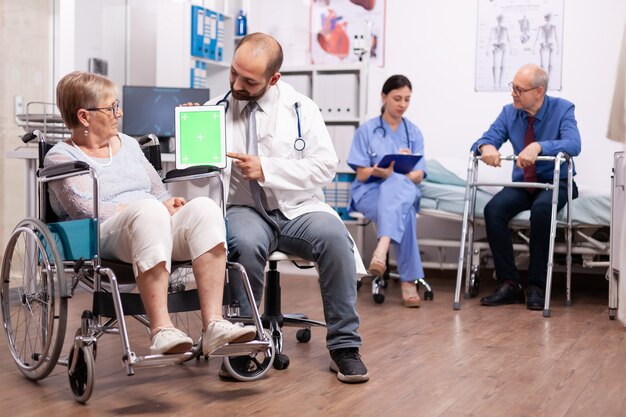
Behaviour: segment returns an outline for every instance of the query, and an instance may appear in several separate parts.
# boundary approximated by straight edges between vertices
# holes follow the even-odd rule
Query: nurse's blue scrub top
[[[424,138],[418,127],[407,119],[402,119],[406,122],[406,131],[402,122],[393,133],[388,123],[382,118],[382,125],[386,133],[384,137],[381,128],[376,129],[381,123],[381,117],[375,117],[362,124],[356,131],[352,143],[347,162],[350,167],[355,170],[359,167],[371,167],[378,163],[386,154],[398,154],[400,149],[409,147],[411,154],[424,155]],[[351,196],[353,201],[358,201],[372,186],[377,186],[376,182],[365,183],[355,180],[351,187]],[[426,169],[425,158],[421,158],[416,164],[413,170],[419,169],[424,171],[424,179],[426,175]],[[406,134],[407,129],[409,134],[409,139]]]

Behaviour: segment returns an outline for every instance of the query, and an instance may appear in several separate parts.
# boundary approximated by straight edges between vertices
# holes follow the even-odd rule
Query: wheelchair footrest
[[[200,310],[200,304],[197,289],[168,294],[168,309],[170,313],[174,313]],[[95,292],[93,295],[93,304],[92,310],[95,316],[116,317],[112,293],[102,292]],[[124,315],[141,315],[146,313],[140,297],[139,293],[120,293]]]

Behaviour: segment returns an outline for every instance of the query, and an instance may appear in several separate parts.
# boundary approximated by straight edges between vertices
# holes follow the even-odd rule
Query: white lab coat
[[[262,188],[271,189],[281,211],[287,218],[292,219],[309,212],[320,211],[330,213],[340,219],[335,210],[324,202],[322,187],[331,183],[335,175],[338,159],[333,144],[318,107],[311,99],[297,92],[288,84],[281,81],[269,88],[278,88],[278,101],[275,132],[270,141],[259,141],[259,154],[265,179],[261,184]],[[227,147],[230,152],[246,153],[246,138],[235,136],[233,126],[234,100],[231,95],[228,99],[229,107],[226,116],[226,135]],[[295,102],[300,102],[301,130],[306,145],[303,151],[295,151],[294,144],[297,134],[297,119],[294,107]],[[354,251],[358,276],[366,275],[366,271],[357,248],[354,244]],[[226,190],[224,195],[229,196],[230,174],[233,164],[229,161],[225,174]],[[214,104],[223,98],[225,94],[221,94],[207,104]]]

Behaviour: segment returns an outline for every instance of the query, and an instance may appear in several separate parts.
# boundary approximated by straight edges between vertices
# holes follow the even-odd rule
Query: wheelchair
[[[183,363],[203,356],[201,343],[202,329],[197,292],[190,262],[173,263],[169,287],[168,306],[174,324],[194,339],[193,350],[180,354],[139,355],[131,348],[125,316],[131,316],[147,327],[149,322],[137,292],[124,291],[135,287],[132,265],[100,258],[99,249],[98,200],[98,179],[95,171],[86,163],[78,161],[43,168],[43,158],[50,147],[41,131],[25,134],[22,140],[26,143],[37,139],[39,166],[37,174],[38,213],[36,218],[26,218],[19,222],[9,238],[2,261],[0,299],[4,327],[10,353],[18,369],[29,379],[35,381],[46,378],[57,364],[66,367],[71,390],[76,400],[81,403],[87,402],[93,392],[98,340],[104,334],[118,334],[121,344],[121,360],[128,376],[133,375],[136,367]],[[256,338],[250,342],[225,345],[210,353],[210,357],[221,357],[226,371],[236,380],[251,381],[264,377],[274,359],[275,349],[269,335],[264,331],[245,270],[241,265],[228,261],[225,282],[225,306],[228,306],[228,274],[235,269],[243,278],[245,292],[252,308],[252,321],[257,329]],[[90,175],[93,181],[94,218],[59,222],[53,220],[47,194],[47,183],[78,175]],[[66,356],[61,356],[67,327],[68,303],[79,285],[93,294],[92,308],[82,312],[80,322]],[[164,177],[164,182],[184,181],[210,177],[218,177],[223,193],[222,172],[209,167],[196,167],[185,170],[174,170]],[[157,136],[151,135],[138,140],[157,171],[162,170]]]

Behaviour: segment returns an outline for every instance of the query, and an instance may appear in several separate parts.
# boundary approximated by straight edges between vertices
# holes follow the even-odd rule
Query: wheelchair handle
[[[39,168],[43,168],[43,162],[45,157],[46,149],[46,141],[45,134],[39,130],[35,130],[26,133],[21,137],[22,141],[26,144],[37,139],[38,145],[38,154]]]
[[[142,136],[137,139],[137,140],[141,146],[145,145],[149,143],[151,143],[151,145],[159,145],[159,141],[157,136],[154,134],[148,134],[143,136]]]
[[[45,142],[45,137],[44,133],[39,130],[34,130],[32,131],[27,133],[23,135],[21,139],[24,143],[28,143],[32,141],[37,138],[39,143],[40,142]]]

